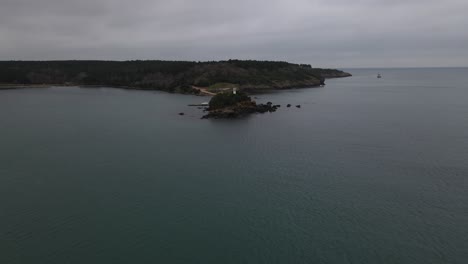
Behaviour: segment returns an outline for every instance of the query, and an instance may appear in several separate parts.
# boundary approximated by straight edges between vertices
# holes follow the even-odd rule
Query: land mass
[[[351,74],[339,70],[315,68],[307,64],[295,64],[284,62],[274,61],[233,60],[213,62],[166,61],[137,61],[0,61],[0,88],[14,87],[54,85],[101,86],[121,87],[131,89],[137,89],[160,90],[178,93],[213,95],[234,88],[246,91],[273,89],[283,89],[313,87],[319,86],[324,84],[325,79],[351,76]]]

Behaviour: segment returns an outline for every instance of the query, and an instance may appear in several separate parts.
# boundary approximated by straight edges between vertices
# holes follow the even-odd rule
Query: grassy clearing
[[[240,86],[238,84],[228,83],[217,83],[215,84],[214,84],[208,87],[209,90],[214,90],[226,88],[235,88]]]

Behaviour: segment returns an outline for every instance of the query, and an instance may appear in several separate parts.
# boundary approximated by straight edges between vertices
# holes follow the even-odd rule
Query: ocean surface
[[[284,105],[277,113],[257,115],[238,120],[201,120],[202,111],[187,104],[206,102],[209,98],[150,91],[137,91],[107,88],[86,88],[70,87],[34,88],[0,91],[0,264],[129,263],[387,263],[391,264],[468,263],[468,68],[432,69],[349,69],[354,77],[328,80],[326,87],[283,91],[256,95],[258,101]],[[287,103],[303,107],[284,108]]]

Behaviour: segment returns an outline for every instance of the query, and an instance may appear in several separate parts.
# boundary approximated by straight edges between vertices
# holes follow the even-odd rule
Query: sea
[[[353,77],[327,80],[325,87],[277,91],[253,95],[256,101],[282,105],[276,113],[257,114],[236,120],[202,120],[203,110],[188,105],[208,101],[209,97],[109,88],[58,87],[0,90],[0,264],[155,263],[328,263],[391,264],[468,263],[468,68],[399,68],[395,69],[346,69]]]

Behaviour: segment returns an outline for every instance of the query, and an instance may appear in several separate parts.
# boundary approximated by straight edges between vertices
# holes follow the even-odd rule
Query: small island
[[[266,104],[258,104],[254,101],[248,95],[243,92],[237,92],[234,89],[232,93],[228,92],[218,93],[217,95],[213,96],[209,103],[208,112],[202,119],[208,119],[212,118],[216,119],[227,118],[236,118],[245,116],[250,114],[257,113],[275,112],[281,105],[273,105],[270,101]]]
[[[136,60],[134,61],[0,61],[0,88],[12,88],[58,86],[104,86],[131,89],[160,90],[175,93],[203,95],[212,95],[225,92],[235,87],[242,91],[260,91],[276,89],[307,88],[324,85],[325,79],[351,76],[351,74],[339,70],[315,68],[308,64],[296,64],[278,61],[232,60],[213,62],[165,61],[152,60],[150,61]]]

